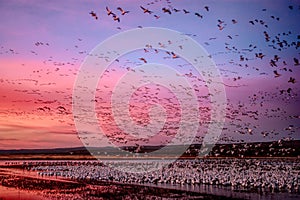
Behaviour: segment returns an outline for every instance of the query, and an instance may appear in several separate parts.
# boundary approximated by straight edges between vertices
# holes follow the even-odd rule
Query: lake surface
[[[0,185],[0,199],[3,200],[39,200],[43,200],[46,198],[40,195],[39,195],[32,191],[27,191],[10,187],[5,187]]]

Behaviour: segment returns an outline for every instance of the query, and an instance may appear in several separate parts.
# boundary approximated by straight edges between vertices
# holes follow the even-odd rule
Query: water
[[[298,194],[282,193],[264,193],[250,192],[234,191],[229,187],[210,185],[206,185],[202,184],[198,185],[181,185],[159,184],[155,185],[153,184],[149,184],[149,186],[156,187],[174,189],[178,190],[185,191],[195,192],[203,194],[208,194],[220,196],[224,196],[230,198],[246,199],[265,200],[276,200],[276,199],[280,200],[284,199],[285,200],[296,200],[300,199],[300,195]]]
[[[44,200],[45,198],[37,193],[36,191],[27,191],[10,187],[5,187],[0,185],[0,199],[3,200]]]

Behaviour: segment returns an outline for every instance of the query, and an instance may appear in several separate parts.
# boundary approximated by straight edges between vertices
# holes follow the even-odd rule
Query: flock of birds
[[[154,171],[141,173],[134,173],[128,172],[129,168],[134,172],[134,169],[138,167],[142,168],[146,166],[156,166],[158,161],[153,160],[136,162],[134,161],[106,161],[103,163],[98,161],[82,161],[44,162],[40,161],[36,162],[28,162],[22,165],[27,170],[35,171],[39,176],[44,177],[58,176],[73,180],[108,181],[135,184],[147,184],[181,185],[183,188],[190,185],[195,186],[200,184],[211,185],[217,185],[229,187],[235,190],[239,190],[267,192],[281,192],[300,193],[299,163],[297,160],[277,159],[264,160],[258,159],[201,159],[197,160],[178,160],[159,169]],[[128,169],[126,170],[116,170],[108,166],[104,163],[114,164],[113,163]]]
[[[119,22],[120,22],[120,17],[107,7],[106,6],[107,15],[109,16],[111,15],[113,20]],[[119,14],[124,15],[128,13],[130,12],[128,11],[126,11],[121,8],[122,7],[117,7],[117,10],[121,13]],[[97,14],[93,11],[92,10],[89,14],[95,19],[98,20],[98,18]]]
[[[210,54],[209,57],[215,60],[224,78],[224,84],[226,88],[237,90],[247,87],[245,80],[253,74],[257,74],[264,78],[270,79],[270,85],[277,81],[282,84],[274,90],[268,91],[256,89],[249,96],[237,101],[229,98],[226,115],[226,124],[223,130],[223,134],[220,142],[245,142],[248,138],[242,136],[256,136],[272,140],[280,139],[282,137],[294,137],[299,131],[298,121],[300,116],[297,111],[286,110],[285,106],[289,107],[294,104],[299,103],[299,90],[298,86],[299,60],[300,35],[290,30],[278,33],[271,32],[272,23],[278,23],[282,22],[282,17],[270,14],[270,19],[249,19],[248,25],[261,29],[261,36],[266,42],[262,44],[251,44],[240,46],[234,40],[240,36],[236,34],[228,35],[227,30],[242,23],[239,19],[217,19],[215,27],[222,36],[226,36],[224,48]],[[55,88],[57,76],[62,79],[76,76],[82,56],[90,56],[107,59],[112,52],[106,52],[106,54],[92,55],[86,50],[79,49],[84,39],[78,37],[73,47],[64,50],[67,52],[74,51],[78,57],[73,57],[66,61],[58,61],[48,54],[45,59],[41,61],[42,64],[30,73],[28,78],[12,80],[0,77],[0,84],[12,86],[16,88],[13,92],[22,97],[11,101],[12,107],[8,109],[1,108],[1,116],[14,115],[23,118],[35,116],[39,118],[47,116],[67,126],[71,133],[75,132],[72,117],[72,88],[71,84],[64,89]],[[111,87],[108,83],[117,71],[122,73],[133,72],[148,76],[141,71],[134,68],[153,61],[155,56],[175,65],[179,77],[185,77],[193,86],[199,100],[203,133],[207,129],[210,118],[210,95],[207,90],[207,86],[201,77],[192,68],[190,64],[185,62],[176,52],[170,52],[153,48],[150,44],[138,52],[136,58],[118,58],[103,74],[103,84],[98,87],[95,99],[90,99],[96,104],[98,117],[100,122],[110,134],[108,134],[111,140],[122,145],[133,144],[137,145],[142,141],[132,138],[128,138],[115,125],[111,109],[107,102],[111,92]],[[135,118],[137,123],[145,124],[149,121],[147,116],[144,112],[145,102],[150,104],[163,103],[172,120],[161,133],[164,139],[160,142],[165,144],[173,137],[178,127],[179,117],[178,103],[171,93],[158,86],[141,87],[133,96],[132,101],[136,103],[131,109],[137,109]],[[183,8],[175,8],[170,0],[165,1],[166,5],[155,9],[150,7],[163,1],[156,0],[145,5],[137,6],[138,13],[119,7],[106,6],[104,13],[120,24],[127,23],[125,19],[121,22],[121,18],[128,15],[149,15],[158,20],[165,16],[173,16],[177,14],[192,15],[202,20],[206,20],[206,13],[214,13],[213,6],[202,6],[201,12]],[[280,129],[276,128],[270,130],[260,123],[262,119],[279,120],[289,123]],[[35,56],[40,56],[39,48],[49,48],[54,44],[42,41],[35,41],[33,48],[29,53]],[[0,46],[0,54],[18,57],[20,51]],[[214,41],[218,41],[219,35],[215,37],[209,37],[203,44],[208,47],[214,45]],[[102,20],[102,12],[90,11],[89,16],[96,20]],[[26,105],[33,102],[34,108],[28,112],[19,108],[20,104]],[[157,43],[163,48],[172,45],[177,42],[169,40]],[[287,6],[288,12],[295,12],[299,10],[296,6]],[[262,51],[263,47],[277,53],[271,55]],[[218,62],[220,55],[230,59],[225,62]],[[41,81],[42,77],[49,77],[51,81],[47,83]],[[201,142],[203,135],[195,137],[196,142]],[[2,93],[1,99],[8,99],[9,95]],[[143,139],[142,143],[151,144],[150,140]],[[85,140],[80,136],[86,145],[90,144],[89,139]],[[239,135],[242,139],[232,136],[232,132]],[[293,54],[285,57],[285,52],[293,52]],[[185,33],[184,34],[197,38],[197,35]],[[267,9],[263,8],[261,12],[268,13]],[[48,87],[54,89],[54,92],[49,91]],[[24,89],[21,85],[30,86]],[[26,67],[25,63],[20,67]],[[170,85],[174,89],[180,89]],[[79,118],[85,116],[74,116]]]
[[[174,8],[171,6],[168,7],[164,7],[160,10],[164,13],[166,13],[170,15],[173,13],[171,12],[179,13],[177,12],[182,12],[185,14],[190,14],[191,12],[185,9],[181,10]],[[120,22],[120,17],[116,14],[108,7],[106,7],[106,13],[109,17],[110,15],[113,17],[112,19],[117,22]],[[161,18],[160,17],[159,15],[153,13],[155,12],[150,10],[149,9],[142,6],[140,6],[141,11],[146,14],[153,14],[153,16],[157,19]],[[119,14],[123,16],[124,15],[129,13],[130,11],[124,9],[120,7],[116,7],[119,12]],[[98,17],[94,10],[89,13],[95,20],[98,20]],[[203,17],[200,13],[196,12],[195,11],[194,15],[200,18],[204,18]],[[204,9],[208,12],[210,7],[206,6],[205,5]],[[167,2],[171,3],[172,2],[167,1]]]

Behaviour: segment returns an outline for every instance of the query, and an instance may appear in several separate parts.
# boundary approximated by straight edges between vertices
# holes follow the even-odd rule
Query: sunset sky
[[[32,0],[26,1],[13,0],[0,2],[1,21],[0,26],[0,149],[39,148],[75,147],[83,145],[77,134],[72,113],[72,97],[73,87],[82,62],[97,45],[112,35],[135,28],[152,27],[168,28],[189,36],[203,46],[215,63],[222,76],[227,96],[227,115],[220,142],[269,141],[285,138],[300,139],[299,129],[300,115],[300,90],[299,86],[300,76],[299,54],[300,46],[300,5],[299,1],[224,0],[220,1],[176,0],[156,0],[152,1],[130,0],[99,1],[75,0],[54,1]],[[108,89],[117,83],[125,73],[145,63],[139,58],[144,58],[149,62],[163,63],[174,68],[194,86],[202,111],[209,107],[209,99],[201,100],[201,96],[207,96],[207,89],[202,81],[196,82],[189,74],[196,75],[190,64],[180,58],[173,59],[172,56],[163,51],[156,52],[152,49],[141,49],[120,58],[109,67],[107,74],[99,83],[95,99],[99,121],[108,135],[115,135],[117,128],[111,117],[105,118],[103,108],[108,105],[109,100]],[[159,99],[172,98],[169,102],[162,100],[160,103],[167,107],[172,104],[172,109],[167,111],[170,122],[168,129],[178,122],[175,112],[180,106],[168,89],[162,87],[158,89],[149,85],[151,91],[160,90],[160,94],[151,94]],[[148,118],[144,108],[149,99],[140,101],[146,90],[143,86],[136,93],[139,100],[132,98],[132,104],[142,108],[131,113],[137,122],[141,115],[146,122]],[[149,144],[160,143],[168,137],[163,133],[152,140]],[[112,15],[107,15],[106,6],[120,18],[120,22],[114,21]],[[204,135],[207,127],[203,126],[199,130],[199,136]],[[119,6],[130,13],[122,15],[118,8]],[[140,6],[148,9],[154,13],[144,13]],[[170,9],[171,14],[163,12],[162,8]],[[92,10],[97,15],[97,19],[90,14]],[[184,13],[183,9],[189,13]]]

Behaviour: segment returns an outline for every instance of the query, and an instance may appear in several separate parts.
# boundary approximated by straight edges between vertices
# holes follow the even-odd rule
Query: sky
[[[300,58],[300,29],[298,20],[300,16],[300,1],[221,0],[223,1],[171,0],[167,1],[161,0],[150,1],[132,0],[99,1],[79,0],[52,1],[34,0],[24,1],[23,0],[0,1],[1,22],[0,27],[0,149],[41,148],[75,147],[85,145],[92,145],[91,141],[84,140],[75,124],[77,116],[72,108],[74,87],[80,73],[85,73],[81,70],[84,60],[88,60],[95,51],[95,47],[111,36],[133,29],[142,29],[148,27],[164,28],[176,31],[192,39],[202,46],[216,65],[221,75],[226,94],[227,104],[225,122],[219,142],[243,142],[270,141],[282,139],[300,139],[299,128],[300,113],[299,108],[299,92],[300,66],[297,62]],[[145,139],[138,139],[133,135],[129,136],[114,119],[110,98],[114,87],[122,82],[123,78],[129,82],[125,75],[143,73],[140,77],[144,76],[148,68],[142,64],[159,63],[169,66],[190,84],[196,97],[200,123],[196,135],[195,143],[200,142],[207,131],[211,118],[211,103],[207,85],[191,64],[179,56],[174,59],[171,52],[146,46],[120,57],[110,65],[102,76],[96,77],[99,80],[94,99],[90,100],[95,103],[97,124],[111,141],[119,145],[149,144],[168,144],[178,130],[182,113],[190,111],[179,108],[182,104],[173,91],[181,91],[179,87],[161,86],[151,84],[134,87],[135,79],[132,79],[134,92],[130,101],[130,120],[145,127],[150,121],[149,113],[151,106],[160,104],[165,112],[155,111],[153,118],[165,115],[166,123],[155,135]],[[148,72],[177,83],[177,79],[171,79],[167,71],[153,69]],[[120,22],[113,20],[113,15],[107,15],[106,6],[119,18]],[[168,48],[175,41],[164,41],[160,45]],[[79,130],[89,132],[89,124]],[[130,12],[122,15],[118,7]],[[151,10],[152,13],[144,13],[141,7]],[[96,70],[85,74],[97,76]],[[90,115],[83,115],[81,119],[88,119]],[[105,53],[98,58],[105,59]],[[164,12],[163,7],[172,13]],[[189,110],[196,104],[191,103]],[[97,18],[90,13],[95,13]]]

